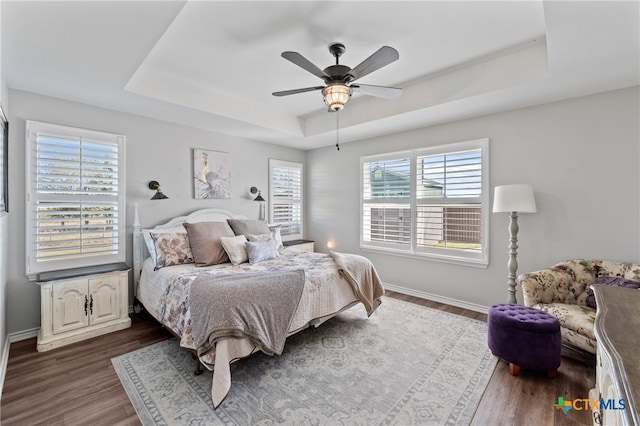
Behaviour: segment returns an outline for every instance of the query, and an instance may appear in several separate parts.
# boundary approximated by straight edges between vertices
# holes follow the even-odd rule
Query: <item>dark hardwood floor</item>
[[[140,425],[139,420],[109,360],[114,357],[152,344],[170,337],[169,333],[150,317],[133,314],[131,328],[43,353],[37,353],[35,338],[11,344],[8,364],[0,407],[0,421],[3,426],[16,425]],[[553,407],[560,395],[567,400],[587,398],[589,389],[595,384],[595,357],[563,349],[562,363],[556,378],[550,380],[545,373],[522,371],[518,377],[510,376],[507,363],[500,361],[484,394],[473,421],[473,425],[589,425],[591,420],[590,412],[572,410],[566,415]],[[484,314],[388,291],[386,295],[406,301],[484,321],[488,317]]]

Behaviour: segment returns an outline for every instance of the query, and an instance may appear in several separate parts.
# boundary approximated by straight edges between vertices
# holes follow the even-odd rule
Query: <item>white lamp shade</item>
[[[493,212],[509,212],[532,213],[537,212],[533,189],[529,184],[514,184],[510,185],[496,186],[494,194]]]

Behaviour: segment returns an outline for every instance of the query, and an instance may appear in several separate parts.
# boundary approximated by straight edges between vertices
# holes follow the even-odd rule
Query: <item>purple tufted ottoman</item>
[[[547,371],[550,377],[555,377],[561,362],[561,339],[559,322],[553,316],[536,309],[514,304],[500,304],[490,307],[488,315],[488,345],[493,354],[503,359],[509,363],[511,374],[515,376],[519,374],[520,368],[539,371]]]

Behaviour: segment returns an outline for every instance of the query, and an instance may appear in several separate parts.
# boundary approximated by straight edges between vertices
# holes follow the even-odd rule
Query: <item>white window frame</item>
[[[26,275],[32,281],[37,279],[38,273],[120,262],[126,261],[125,160],[124,155],[125,137],[121,135],[27,120],[26,125],[26,210]],[[59,193],[39,194],[37,188],[37,169],[38,135],[44,135],[57,138],[75,140],[85,139],[95,143],[115,145],[118,151],[117,192],[116,196],[82,193]],[[60,259],[37,261],[37,214],[38,204],[46,202],[75,203],[94,203],[117,205],[117,248],[113,253],[100,255],[82,255]]]
[[[398,152],[361,157],[360,174],[360,246],[361,250],[418,258],[425,258],[433,260],[470,266],[486,268],[488,264],[489,242],[489,206],[490,202],[489,185],[489,139],[481,139],[421,148]],[[417,195],[416,182],[417,156],[449,154],[480,149],[482,158],[481,183],[481,194],[479,198],[481,205],[481,247],[480,251],[418,247],[416,227],[417,217]],[[410,225],[411,233],[410,244],[404,244],[388,242],[365,241],[365,205],[367,201],[365,199],[364,164],[374,161],[390,160],[404,157],[411,157],[410,174],[411,178],[410,183]],[[452,204],[470,200],[461,200],[451,199]],[[449,202],[444,200],[444,204]]]
[[[282,239],[286,241],[298,239],[302,239],[304,235],[304,167],[302,163],[273,159],[269,159],[269,225],[276,225],[280,224],[276,220],[274,208],[277,203],[283,203],[283,200],[277,200],[275,196],[275,191],[274,170],[277,168],[290,168],[299,170],[300,176],[299,199],[291,199],[289,203],[298,205],[300,212],[299,233],[291,234],[282,233]]]

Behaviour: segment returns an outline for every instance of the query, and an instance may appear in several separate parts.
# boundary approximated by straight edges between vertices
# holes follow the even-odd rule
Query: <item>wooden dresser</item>
[[[598,308],[594,328],[596,339],[598,343],[597,350],[596,382],[595,397],[600,400],[600,412],[594,411],[594,423],[605,425],[640,425],[640,290],[597,284],[592,286]]]

